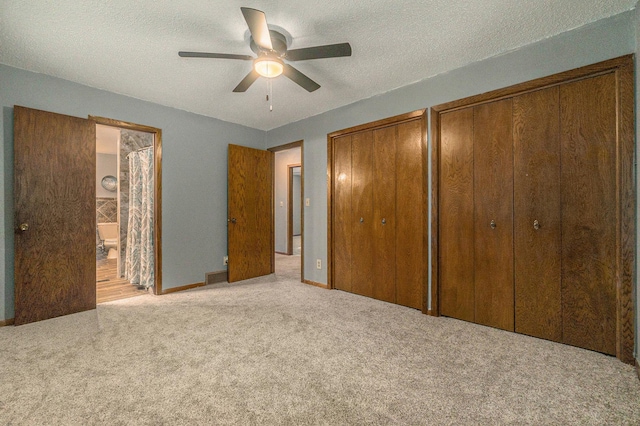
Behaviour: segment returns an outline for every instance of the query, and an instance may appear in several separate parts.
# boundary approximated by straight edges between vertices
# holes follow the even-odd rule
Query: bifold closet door
[[[332,221],[334,228],[334,285],[336,289],[352,292],[352,270],[351,266],[353,257],[352,232],[352,223],[353,219],[352,210],[352,153],[351,136],[344,136],[335,139],[333,156],[334,166],[334,192],[333,197],[335,205],[334,210],[334,216]]]
[[[439,255],[438,266],[440,277],[440,311],[442,315],[468,321],[475,322],[474,249],[473,236],[474,232],[473,163],[474,150],[473,139],[473,107],[445,113],[441,117],[440,151],[439,162],[440,177],[439,196]]]
[[[422,310],[424,303],[425,256],[424,237],[425,229],[426,191],[423,144],[424,116],[413,113],[407,118],[399,119],[397,123],[385,123],[363,130],[355,130],[347,135],[342,134],[332,139],[332,169],[333,192],[332,223],[333,269],[332,276],[335,288],[369,297]]]
[[[515,332],[560,342],[562,338],[561,276],[561,210],[559,118],[559,87],[553,87],[518,96],[513,99],[514,171],[514,217],[515,285]]]
[[[633,83],[633,56],[625,56],[497,91],[433,107],[434,141],[434,194],[438,197],[433,219],[437,221],[437,234],[433,244],[438,260],[433,272],[435,279],[436,313],[613,355],[626,362],[633,362],[632,293],[635,260],[636,196]]]
[[[512,121],[512,99],[506,99],[474,107],[474,204],[475,228],[474,232],[475,294],[475,322],[481,324],[512,331],[514,330],[513,244],[513,156]]]
[[[351,277],[352,283],[352,292],[369,297],[373,297],[374,242],[373,233],[374,228],[373,223],[373,131],[365,131],[351,136],[352,164],[352,218],[350,222],[352,227],[352,239],[353,253],[351,265],[352,271]]]
[[[373,210],[372,221],[373,233],[372,237],[373,249],[373,297],[380,300],[395,303],[396,299],[396,221],[396,150],[397,130],[395,126],[373,130]]]
[[[562,288],[563,341],[569,344],[610,354],[616,354],[616,275],[618,256],[616,241],[619,221],[617,195],[621,192],[616,184],[619,165],[617,157],[617,114],[616,77],[614,73],[609,73],[560,86],[561,153],[562,163],[561,181],[562,185]]]
[[[396,303],[418,309],[422,308],[425,271],[423,271],[424,247],[423,240],[426,212],[426,208],[423,201],[426,197],[423,193],[426,189],[425,174],[422,157],[422,120],[413,120],[397,125],[396,164],[396,215],[397,219],[396,232]]]

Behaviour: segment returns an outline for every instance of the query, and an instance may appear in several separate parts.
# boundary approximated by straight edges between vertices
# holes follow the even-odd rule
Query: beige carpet
[[[321,424],[334,425],[373,424],[411,425],[470,424],[640,424],[640,383],[632,367],[601,354],[446,318],[430,318],[417,311],[338,291],[329,291],[297,282],[299,257],[291,256],[278,265],[278,274],[231,285],[226,284],[158,297],[147,295],[100,305],[97,310],[18,327],[0,327],[0,424],[22,425],[127,424],[171,425],[188,424]]]

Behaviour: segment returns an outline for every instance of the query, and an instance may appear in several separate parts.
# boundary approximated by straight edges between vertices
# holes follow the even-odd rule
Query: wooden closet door
[[[396,201],[396,127],[392,126],[373,131],[373,236],[373,297],[380,300],[396,303],[396,295]]]
[[[611,73],[563,85],[560,87],[562,178],[562,285],[563,341],[569,344],[610,354],[616,354],[616,265],[617,257],[616,242],[618,191],[616,183],[617,159],[616,145],[617,130],[616,121],[617,107],[615,74]]]
[[[352,135],[352,244],[354,248],[352,259],[352,292],[373,298],[373,255],[374,251],[373,230],[373,131],[366,131]]]
[[[425,222],[424,190],[426,192],[425,174],[422,157],[422,120],[413,120],[397,125],[396,182],[396,303],[419,309],[423,306],[423,280],[427,273],[423,269],[423,260],[424,256],[423,237]]]
[[[512,130],[512,99],[506,99],[474,107],[474,196],[475,218],[474,243],[475,275],[475,319],[477,323],[512,331],[514,330],[513,241],[513,153]]]
[[[473,175],[473,107],[442,114],[441,119],[439,174],[439,251],[438,267],[440,279],[440,311],[442,315],[469,321],[475,321],[474,272],[474,249],[473,238],[474,232]]]
[[[513,99],[514,171],[514,216],[515,302],[515,331],[521,333],[556,341],[562,341],[561,286],[561,226],[559,112],[559,87],[554,87],[518,96]]]
[[[352,211],[352,149],[351,136],[335,138],[334,147],[334,208],[333,227],[334,253],[333,276],[335,288],[346,291],[352,291],[352,260],[353,256],[352,233],[354,225]]]

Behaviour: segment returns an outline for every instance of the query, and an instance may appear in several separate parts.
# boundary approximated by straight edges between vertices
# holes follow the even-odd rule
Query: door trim
[[[422,163],[425,176],[425,183],[422,196],[422,207],[426,219],[428,208],[427,182],[426,177],[428,162],[426,140],[427,142],[426,109],[421,109],[410,112],[333,132],[327,135],[327,260],[327,289],[334,289],[334,262],[333,235],[334,231],[333,224],[333,216],[334,158],[334,140],[345,135],[351,135],[371,130],[398,125],[402,123],[418,119],[422,121]],[[425,223],[423,235],[423,258],[422,262],[423,276],[423,291],[422,312],[427,314],[428,300],[428,250],[429,244],[428,235],[428,227]]]
[[[162,130],[154,127],[101,117],[89,115],[89,119],[98,124],[138,131],[154,134],[154,258],[154,281],[153,294],[158,295],[167,294],[169,291],[162,290],[162,194]]]
[[[293,142],[269,148],[267,150],[274,153],[273,160],[273,193],[273,222],[272,243],[274,254],[275,252],[275,239],[274,235],[275,231],[275,180],[275,153],[281,151],[290,149],[300,147],[300,164],[297,165],[301,167],[301,239],[301,265],[300,278],[301,282],[306,282],[304,278],[304,140],[301,140]],[[275,272],[275,255],[273,258],[273,269]],[[291,248],[291,241],[288,242],[288,247]],[[291,208],[289,207],[289,214],[291,214]],[[289,199],[289,206],[291,206],[291,203]],[[288,219],[290,225],[292,221]]]
[[[515,96],[537,90],[613,72],[617,75],[618,122],[617,161],[618,166],[617,179],[620,199],[617,207],[619,220],[617,232],[617,262],[618,270],[616,320],[616,357],[626,363],[633,363],[634,330],[633,293],[634,282],[636,233],[635,216],[636,196],[634,178],[635,139],[634,98],[634,59],[632,54],[575,69],[474,96],[431,107],[431,201],[432,205],[430,222],[431,234],[431,306],[428,314],[439,317],[439,276],[438,265],[439,253],[438,249],[439,205],[439,172],[440,116],[444,113],[471,106]]]

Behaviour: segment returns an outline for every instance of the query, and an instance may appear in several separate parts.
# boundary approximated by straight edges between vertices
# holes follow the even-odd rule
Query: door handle
[[[534,220],[533,225],[534,229],[539,230],[541,226],[538,220]]]
[[[383,218],[381,222],[383,226],[384,225],[386,224],[386,218]]]
[[[27,223],[22,223],[19,225],[19,229],[21,232],[25,232],[29,230],[29,224]]]
[[[227,222],[232,222],[230,223],[235,224],[237,222],[236,219],[237,218],[232,218],[227,220],[229,221]]]
[[[491,220],[490,226],[493,230],[494,229],[498,226],[497,225],[495,221],[496,220]]]

